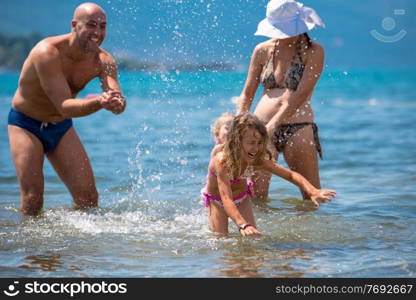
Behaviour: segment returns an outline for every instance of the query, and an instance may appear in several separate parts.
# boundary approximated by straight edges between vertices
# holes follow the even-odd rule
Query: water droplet
[[[375,98],[371,98],[370,100],[369,98],[368,104],[371,106],[376,106],[377,104],[377,99]]]

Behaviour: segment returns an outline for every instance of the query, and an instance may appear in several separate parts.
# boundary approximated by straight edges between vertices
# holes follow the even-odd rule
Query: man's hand
[[[100,99],[100,103],[103,108],[112,112],[115,114],[119,114],[123,112],[125,110],[126,104],[125,98],[122,96],[121,92],[113,90],[109,90],[109,91],[103,93]]]

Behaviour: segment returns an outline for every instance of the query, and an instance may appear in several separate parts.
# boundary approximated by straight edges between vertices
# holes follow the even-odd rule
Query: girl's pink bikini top
[[[230,182],[231,184],[235,184],[246,180],[246,179],[243,174],[242,176],[239,176],[241,177],[235,179],[231,179]],[[209,174],[214,177],[218,177],[217,176],[214,170],[210,169],[209,170]]]

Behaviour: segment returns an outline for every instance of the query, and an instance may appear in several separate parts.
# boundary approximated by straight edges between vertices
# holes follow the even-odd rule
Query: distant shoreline
[[[0,33],[0,73],[11,72],[19,72],[24,62],[24,61],[35,44],[44,38],[44,37],[37,33],[32,33],[25,36],[11,36]],[[215,62],[189,63],[166,64],[158,62],[143,61],[132,58],[123,57],[115,55],[114,57],[118,66],[119,70],[128,71],[210,71],[237,71],[237,66],[229,63]]]
[[[142,61],[131,58],[123,58],[115,56],[115,59],[119,69],[127,71],[235,71],[238,69],[235,65],[228,63],[217,62],[197,63],[189,63],[167,64],[160,63],[156,62],[152,62]]]
[[[189,71],[203,71],[201,72],[210,71],[238,71],[237,67],[233,65],[223,64],[210,63],[204,64],[185,64],[171,65],[167,65],[156,63],[150,63],[138,61],[133,61],[129,62],[129,66],[125,66],[125,62],[118,62],[117,58],[115,58],[118,66],[119,71],[145,72],[152,71],[164,71],[168,72]],[[16,73],[20,72],[21,68],[17,67],[11,68],[4,65],[0,65],[0,74],[9,73]]]

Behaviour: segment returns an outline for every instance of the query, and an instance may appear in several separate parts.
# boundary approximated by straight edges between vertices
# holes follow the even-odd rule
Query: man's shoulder
[[[31,52],[32,57],[33,56],[37,56],[37,55],[41,56],[54,57],[59,56],[61,53],[62,44],[64,43],[67,37],[65,35],[61,35],[59,36],[55,36],[47,37],[38,42],[33,48]]]
[[[115,63],[115,61],[113,57],[109,52],[104,49],[100,48],[100,50],[98,56],[101,63],[106,64],[111,64]]]

